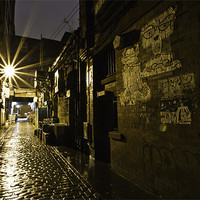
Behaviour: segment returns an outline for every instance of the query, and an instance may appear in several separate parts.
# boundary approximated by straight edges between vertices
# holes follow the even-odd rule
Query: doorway
[[[110,143],[109,132],[114,130],[116,125],[116,119],[115,100],[113,95],[111,94],[112,95],[108,95],[102,96],[97,98],[96,113],[95,117],[96,122],[95,131],[95,158],[99,160],[103,161],[107,163],[110,163]]]

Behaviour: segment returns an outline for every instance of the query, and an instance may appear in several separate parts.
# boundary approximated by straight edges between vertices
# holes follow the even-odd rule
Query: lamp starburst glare
[[[11,61],[10,54],[10,50],[8,46],[7,47],[7,55],[2,56],[4,55],[1,52],[1,47],[0,50],[0,81],[7,82],[10,88],[12,86],[19,88],[21,87],[18,83],[19,80],[22,85],[22,83],[29,87],[29,88],[33,88],[32,81],[30,85],[30,83],[24,79],[24,76],[32,77],[35,78],[35,68],[39,66],[40,64],[40,62],[35,63],[27,65],[22,65],[23,61],[34,52],[35,52],[36,48],[31,49],[27,54],[22,57],[23,58],[18,59],[19,54],[24,42],[25,38],[23,36],[22,38],[15,54],[13,59]],[[43,61],[43,63],[49,63],[48,59],[47,61]],[[25,70],[24,72],[22,71]],[[25,71],[28,70],[30,71]]]
[[[11,65],[6,65],[4,69],[4,74],[8,77],[13,77],[15,74],[15,70],[13,66]]]

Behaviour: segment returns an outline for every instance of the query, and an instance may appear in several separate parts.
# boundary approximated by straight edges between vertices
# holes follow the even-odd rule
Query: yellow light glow
[[[8,41],[6,41],[7,46],[7,55],[2,55],[0,51],[0,82],[2,79],[2,81],[7,83],[9,88],[13,87],[20,88],[20,84],[19,86],[18,82],[19,81],[23,83],[27,86],[31,88],[35,87],[34,86],[25,80],[24,81],[24,76],[34,77],[35,79],[35,75],[29,72],[31,71],[31,70],[40,66],[40,62],[27,65],[23,66],[22,63],[25,60],[34,52],[37,50],[37,45],[31,49],[29,51],[25,56],[20,59],[19,58],[20,51],[24,43],[26,38],[24,37],[23,36],[18,47],[16,51],[13,59],[11,61],[9,45]],[[49,65],[51,62],[50,58],[46,60],[44,60],[43,63],[45,65]],[[23,72],[22,70],[27,70],[27,72]]]
[[[7,65],[6,66],[4,69],[4,74],[8,77],[13,77],[15,73],[15,70],[13,66]]]

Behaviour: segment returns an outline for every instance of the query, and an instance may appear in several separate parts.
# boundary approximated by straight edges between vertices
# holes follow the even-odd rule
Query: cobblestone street
[[[51,148],[41,143],[41,142],[33,133],[34,127],[24,120],[15,124],[7,131],[2,131],[0,136],[1,140],[0,147],[1,154],[0,155],[0,199],[91,199],[97,199],[101,198],[99,194],[97,194],[95,189],[85,180],[82,179],[79,174],[74,171],[59,155],[53,152]]]

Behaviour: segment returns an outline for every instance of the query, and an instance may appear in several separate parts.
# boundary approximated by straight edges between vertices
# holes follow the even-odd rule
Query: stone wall
[[[199,117],[200,111],[199,106],[199,67],[200,61],[199,52],[199,41],[200,27],[199,16],[200,4],[197,2],[182,2],[163,2],[140,18],[129,30],[141,30],[139,42],[121,50],[116,50],[117,83],[118,97],[118,133],[123,135],[124,140],[122,141],[111,139],[111,165],[113,169],[146,190],[160,195],[166,198],[200,198],[199,186],[200,178],[200,151],[199,147],[200,135],[199,129],[200,129]]]

